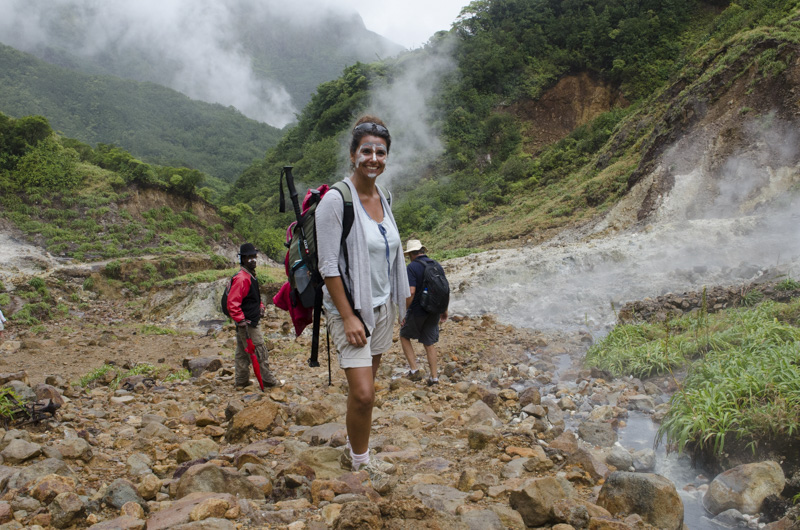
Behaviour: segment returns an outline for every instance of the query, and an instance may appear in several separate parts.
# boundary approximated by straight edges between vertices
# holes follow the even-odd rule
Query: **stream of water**
[[[673,452],[667,453],[665,444],[656,444],[658,427],[647,413],[636,411],[629,411],[624,423],[617,431],[618,443],[626,449],[636,451],[652,448],[655,452],[655,466],[653,473],[663,476],[673,482],[684,504],[684,523],[692,530],[719,530],[719,526],[712,522],[702,504],[702,496],[711,479],[705,471],[694,467],[689,456]],[[579,366],[581,360],[565,354],[554,357],[553,385],[563,381],[562,375]],[[577,431],[577,424],[573,421],[568,420],[567,425],[573,431]],[[568,377],[563,382],[569,384]],[[668,395],[662,397],[668,400]]]
[[[542,245],[486,252],[457,260],[448,276],[456,291],[451,302],[451,313],[475,316],[492,313],[503,323],[536,330],[589,331],[597,340],[615,325],[617,311],[626,302],[667,294],[701,290],[706,286],[740,285],[770,278],[800,277],[800,232],[797,228],[799,217],[789,209],[769,214],[667,222],[639,231],[631,231],[600,238],[562,236]],[[686,524],[692,529],[718,528],[707,516],[700,500],[710,478],[692,467],[688,457],[666,452],[662,444],[656,447],[656,472],[673,481],[684,503]],[[648,415],[632,411],[618,434],[621,445],[627,449],[653,448],[657,429]],[[572,363],[580,363],[580,358],[557,359],[556,378]]]
[[[659,444],[654,448],[654,442],[657,435],[658,426],[653,423],[649,415],[641,412],[630,411],[626,420],[626,425],[618,430],[618,442],[627,449],[639,450],[653,448],[656,454],[656,464],[654,472],[667,478],[673,482],[683,502],[684,508],[684,523],[692,530],[719,530],[719,526],[712,522],[702,504],[702,495],[712,477],[708,477],[701,469],[694,468],[689,457],[684,454],[671,453],[667,454],[664,444]]]

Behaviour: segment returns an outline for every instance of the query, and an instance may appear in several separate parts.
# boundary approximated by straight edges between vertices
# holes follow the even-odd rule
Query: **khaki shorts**
[[[339,365],[343,368],[372,367],[372,356],[380,355],[389,350],[392,344],[393,332],[393,325],[395,317],[394,305],[388,302],[374,309],[375,326],[365,346],[361,347],[354,346],[347,341],[341,316],[335,312],[331,313],[327,321],[328,330],[337,349]]]

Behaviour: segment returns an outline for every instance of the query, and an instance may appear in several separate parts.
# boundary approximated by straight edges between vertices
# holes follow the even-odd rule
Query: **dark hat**
[[[243,243],[240,248],[239,255],[242,256],[256,255],[258,251],[255,246],[251,243]]]

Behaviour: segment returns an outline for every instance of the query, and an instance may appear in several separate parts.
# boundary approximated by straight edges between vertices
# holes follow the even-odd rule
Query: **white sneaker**
[[[393,473],[396,469],[395,466],[378,459],[371,459],[369,463],[360,465],[358,471],[366,471],[373,488],[376,492],[382,495],[388,493],[395,487],[397,480],[395,477],[391,477],[380,469],[384,465],[390,465]]]

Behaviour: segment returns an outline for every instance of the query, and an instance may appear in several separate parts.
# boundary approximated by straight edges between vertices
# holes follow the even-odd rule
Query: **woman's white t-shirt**
[[[402,245],[398,231],[388,218],[384,217],[383,223],[378,223],[371,219],[363,226],[369,251],[372,304],[373,308],[381,306],[388,301],[391,293],[391,285],[389,280],[391,272],[391,264],[395,262],[397,254]]]

